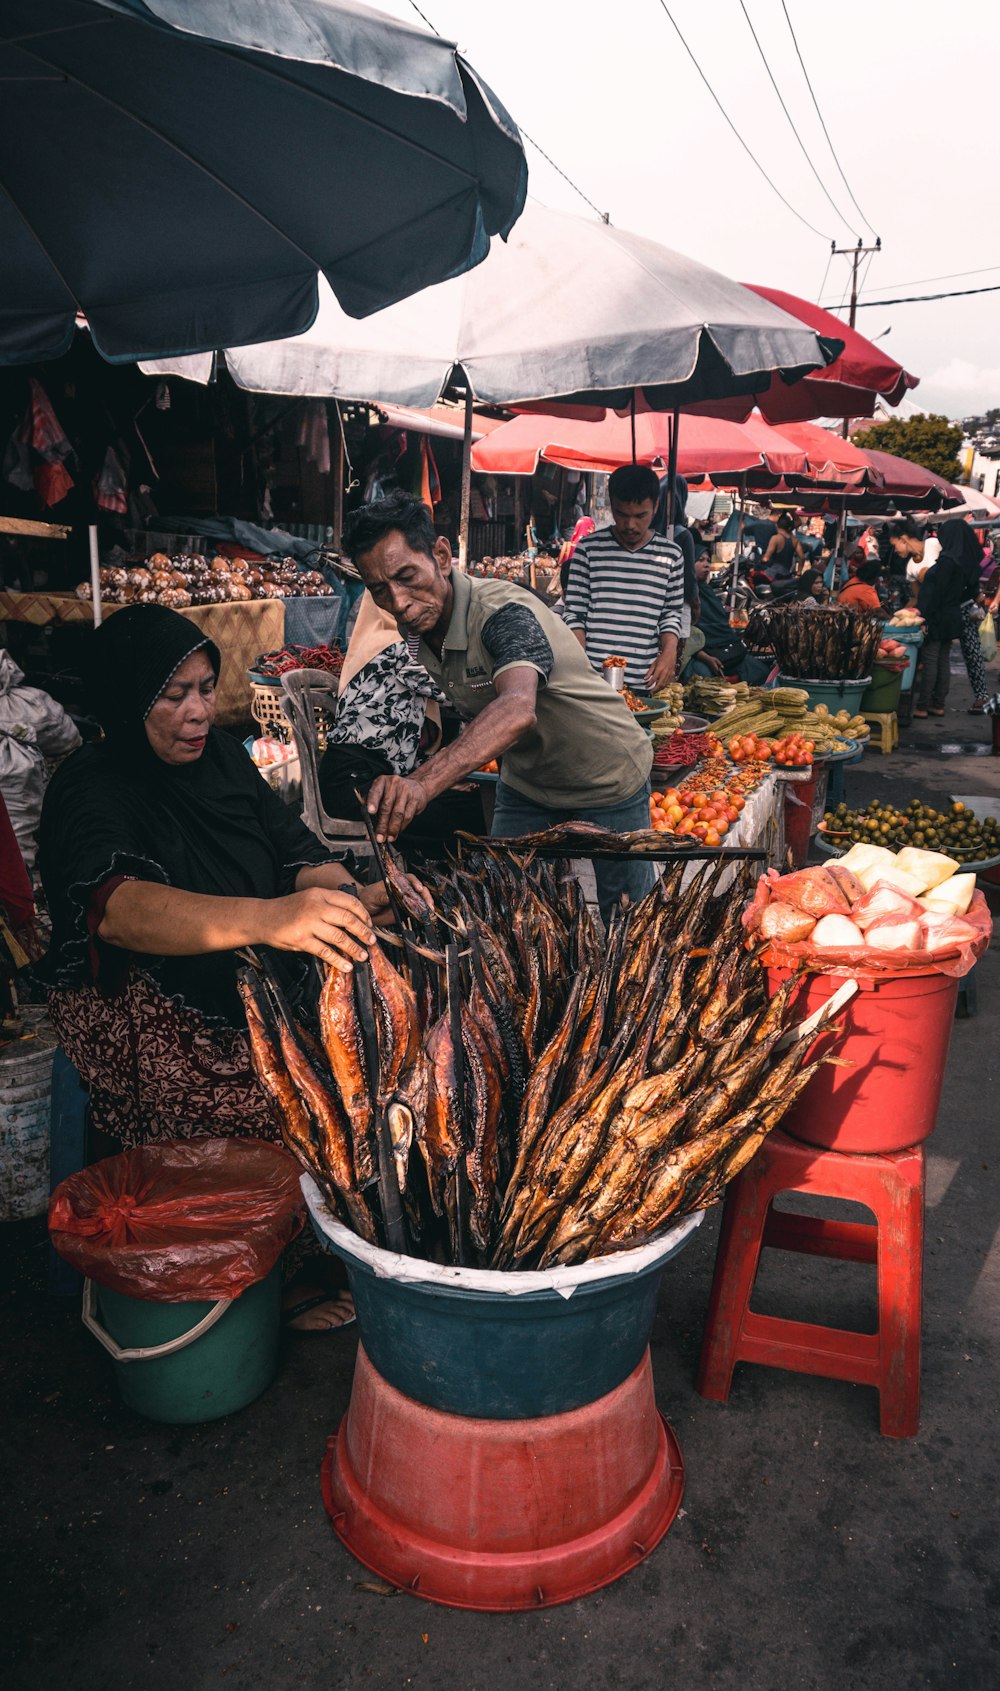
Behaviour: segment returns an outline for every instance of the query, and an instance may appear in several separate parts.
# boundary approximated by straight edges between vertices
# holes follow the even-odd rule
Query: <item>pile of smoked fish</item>
[[[619,909],[606,936],[599,934],[569,867],[485,848],[419,888],[390,871],[402,927],[372,951],[370,965],[324,972],[315,1015],[291,1011],[266,963],[241,975],[255,1068],[274,1105],[284,1139],[324,1190],[337,1216],[368,1241],[434,1261],[517,1269],[567,1264],[638,1245],[681,1216],[714,1203],[827,1057],[804,1062],[814,1034],[783,1042],[794,978],[768,1002],[759,961],[747,948],[740,919],[750,890],[750,865],[721,893],[724,863],[674,864],[640,905]]]

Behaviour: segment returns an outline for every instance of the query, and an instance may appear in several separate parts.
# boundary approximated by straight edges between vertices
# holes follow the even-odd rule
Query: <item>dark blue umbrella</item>
[[[315,317],[320,270],[350,316],[364,316],[481,262],[493,234],[507,235],[525,202],[526,166],[517,126],[451,43],[346,0],[0,0],[0,362],[16,363],[56,357],[69,346],[77,313],[85,314],[98,349],[110,360],[149,358],[299,334]]]

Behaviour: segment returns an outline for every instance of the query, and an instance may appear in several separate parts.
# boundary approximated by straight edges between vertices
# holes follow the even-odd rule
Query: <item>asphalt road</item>
[[[1000,957],[996,943],[979,968],[979,1016],[956,1021],[939,1126],[929,1145],[922,1416],[919,1436],[902,1442],[879,1437],[874,1390],[741,1364],[727,1406],[701,1401],[693,1385],[713,1264],[717,1215],[666,1270],[652,1348],[659,1404],[676,1428],[688,1474],[682,1512],[653,1556],[618,1584],[593,1597],[544,1612],[502,1617],[448,1611],[384,1589],[338,1545],[322,1508],[317,1475],[325,1441],[347,1406],[355,1346],[353,1335],[289,1338],[277,1383],[250,1409],[219,1423],[179,1430],[141,1421],[115,1400],[107,1359],[81,1327],[77,1310],[46,1296],[43,1227],[27,1222],[3,1229],[2,1309],[6,1624],[0,1631],[7,1691],[361,1691],[376,1687],[425,1691],[566,1691],[587,1685],[636,1691],[708,1686],[713,1691],[915,1691],[919,1687],[995,1691],[1000,1681],[1000,1559],[997,1554],[1000,1152],[998,1134]],[[942,725],[916,724],[893,759],[872,754],[851,774],[850,799],[1000,791],[1000,760],[941,754],[942,743],[985,743],[989,725],[955,713]],[[769,1252],[759,1281],[762,1309],[872,1328],[874,1270]]]

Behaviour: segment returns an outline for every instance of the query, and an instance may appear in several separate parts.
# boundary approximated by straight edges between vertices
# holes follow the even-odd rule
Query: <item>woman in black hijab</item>
[[[941,525],[938,534],[941,547],[939,563],[949,559],[964,587],[960,611],[959,641],[973,694],[973,702],[968,714],[984,714],[988,700],[988,689],[976,610],[983,597],[980,565],[983,557],[983,548],[971,527],[961,519],[950,519]]]
[[[124,1145],[202,1134],[276,1136],[267,1103],[251,1071],[242,1006],[236,988],[237,949],[264,945],[276,951],[293,995],[309,973],[309,955],[343,969],[364,958],[387,902],[384,887],[362,887],[270,789],[236,740],[212,727],[220,654],[191,621],[170,610],[144,605],[118,611],[93,635],[93,701],[106,738],[75,753],[57,772],[47,791],[40,827],[39,868],[53,923],[52,946],[39,971],[50,988],[50,1014],[64,1048],[90,1087],[94,1124]]]

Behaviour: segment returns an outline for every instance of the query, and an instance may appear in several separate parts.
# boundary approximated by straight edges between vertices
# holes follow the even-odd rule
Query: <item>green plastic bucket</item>
[[[266,1277],[232,1300],[166,1303],[134,1298],[85,1281],[83,1320],[112,1356],[120,1395],[128,1407],[149,1419],[170,1424],[195,1424],[229,1415],[251,1403],[269,1387],[276,1372],[280,1323],[281,1269],[279,1261]]]
[[[845,708],[853,716],[859,712],[862,699],[871,682],[871,677],[865,677],[859,680],[840,680],[826,681],[778,675],[778,684],[783,687],[794,687],[807,691],[809,698],[810,708],[814,709],[819,704],[827,705],[832,715]]]
[[[864,694],[861,705],[863,711],[874,713],[889,713],[898,709],[903,680],[903,670],[898,668],[889,668],[879,663],[873,665],[871,683]]]

